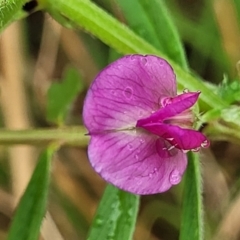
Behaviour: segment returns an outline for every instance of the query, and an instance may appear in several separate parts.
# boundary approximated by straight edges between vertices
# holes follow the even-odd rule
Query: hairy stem
[[[18,144],[41,145],[46,145],[52,143],[57,143],[63,145],[71,145],[85,147],[88,143],[88,139],[85,135],[87,132],[84,127],[80,126],[73,126],[75,127],[54,128],[48,129],[14,130],[10,130],[0,129],[0,144]]]

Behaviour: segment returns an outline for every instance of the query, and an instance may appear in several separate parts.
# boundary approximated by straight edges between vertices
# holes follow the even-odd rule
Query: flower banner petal
[[[165,60],[155,56],[149,55],[145,56],[137,55],[129,55],[118,60],[106,67],[96,78],[92,84],[87,94],[84,105],[83,113],[83,117],[85,125],[91,134],[93,132],[103,132],[107,130],[127,128],[135,127],[136,123],[139,118],[145,118],[150,115],[153,111],[157,111],[160,107],[160,97],[174,97],[176,94],[176,82],[175,75],[170,65]]]

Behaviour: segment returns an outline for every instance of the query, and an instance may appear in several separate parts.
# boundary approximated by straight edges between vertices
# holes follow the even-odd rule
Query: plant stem
[[[86,129],[82,126],[76,126],[72,127],[55,128],[47,129],[39,129],[17,130],[12,130],[0,129],[0,144],[5,145],[19,144],[38,145],[47,145],[51,143],[57,143],[61,145],[72,145],[77,146],[86,147],[88,143],[88,137],[83,134],[87,133]]]

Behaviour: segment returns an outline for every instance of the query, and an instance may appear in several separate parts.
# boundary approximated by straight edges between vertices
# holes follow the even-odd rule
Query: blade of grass
[[[120,6],[127,20],[128,24],[136,33],[154,46],[165,54],[171,59],[177,63],[181,66],[186,70],[187,68],[187,63],[182,45],[180,41],[178,33],[176,28],[165,4],[164,0],[134,0],[130,1],[126,0],[116,0]],[[131,10],[134,9],[134,11]]]
[[[113,185],[108,185],[105,191],[100,203],[89,233],[88,240],[104,239],[125,240],[132,240],[133,231],[135,226],[139,203],[139,197],[130,193],[125,192],[112,186]]]
[[[238,19],[239,27],[240,29],[240,1],[238,0],[233,0],[234,5],[236,10]]]
[[[129,1],[127,0],[116,0],[117,3],[120,7],[123,12],[123,14],[127,21],[129,27],[136,33],[159,50],[163,51],[164,47],[162,43],[158,41],[157,33],[155,32],[154,25],[153,26],[146,11],[145,10],[147,9],[143,9],[140,3],[140,1],[136,0]]]
[[[51,159],[53,154],[55,150],[55,147],[49,147],[41,154],[40,158],[25,192],[21,199],[19,204],[9,231],[8,240],[33,240],[38,239],[42,220],[44,216],[46,210],[48,190],[49,186],[50,177],[50,173]]]
[[[190,152],[188,156],[188,167],[185,176],[185,182],[183,198],[182,216],[181,221],[180,236],[180,240],[184,240],[188,239],[195,240],[203,240],[203,216],[202,193],[202,187],[201,178],[200,165],[199,154],[194,153]]]
[[[216,79],[220,80],[222,77],[222,73],[224,72],[228,73],[229,66],[229,62],[226,55],[226,51],[223,51],[222,44],[220,40],[220,36],[215,22],[211,6],[212,2],[208,1],[208,3],[202,12],[202,16],[198,18],[198,21],[191,19],[187,15],[182,13],[176,5],[176,1],[166,2],[171,10],[174,21],[177,27],[184,42],[191,46],[193,50],[189,57],[191,58],[196,57],[196,63],[192,63],[192,67],[200,72],[202,68],[202,71],[205,65],[208,65],[209,60],[213,61],[216,65],[216,70],[222,70],[220,71],[215,71],[215,76],[217,72]],[[199,57],[201,63],[199,65]]]

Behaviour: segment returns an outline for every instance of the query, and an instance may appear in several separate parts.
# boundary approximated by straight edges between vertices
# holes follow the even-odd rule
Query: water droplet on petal
[[[133,91],[131,87],[126,87],[124,91],[124,96],[129,99],[132,97]]]
[[[159,65],[160,63],[160,66],[163,66],[164,65],[164,61],[160,61]]]
[[[181,176],[178,170],[174,169],[176,170],[174,170],[170,173],[169,180],[172,185],[174,185],[178,184],[181,180]]]
[[[145,140],[141,138],[139,139],[141,140],[139,140],[141,144],[145,142]]]
[[[123,67],[122,64],[118,64],[118,66],[117,66],[120,71]]]
[[[192,152],[198,152],[200,149],[200,147],[198,147],[194,149],[191,149]]]
[[[175,140],[173,139],[175,138],[166,138],[166,140],[171,141]]]
[[[139,111],[138,115],[140,116],[138,117],[142,117],[143,113],[143,111]]]
[[[131,60],[135,60],[135,55],[131,55],[130,58]]]
[[[114,202],[111,204],[111,208],[114,209],[115,209],[117,205],[116,202]]]
[[[130,144],[128,144],[128,149],[131,150],[133,149],[133,146]]]
[[[112,90],[111,93],[113,95],[115,95],[116,94],[114,90]]]
[[[97,218],[96,221],[97,226],[101,226],[103,224],[103,220],[99,218]]]
[[[157,170],[157,168],[154,168],[154,172],[158,171]]]
[[[210,143],[210,141],[209,140],[205,140],[205,141],[201,143],[201,147],[205,148],[209,147]]]
[[[149,175],[149,178],[152,178],[153,176],[153,174],[151,172]]]
[[[168,105],[172,102],[171,98],[167,97],[162,98],[160,99],[160,103],[164,108],[167,104]]]
[[[102,166],[98,164],[92,167],[94,168],[96,172],[100,173],[102,170]]]
[[[167,141],[160,138],[156,140],[156,148],[158,155],[162,158],[168,158],[173,156],[177,154],[178,152],[179,151],[175,148],[174,148],[170,150],[168,150],[172,145]]]
[[[137,161],[139,158],[139,156],[137,154],[134,156]]]
[[[146,65],[147,61],[146,57],[142,57],[141,60],[144,65]]]
[[[174,149],[175,149],[176,146],[174,145],[171,146],[166,149],[169,151],[170,151]]]

